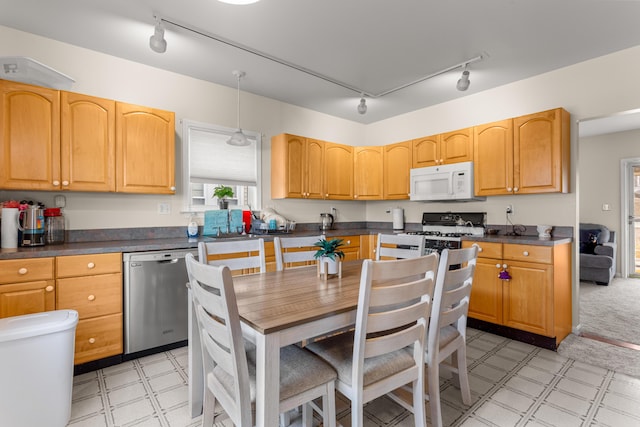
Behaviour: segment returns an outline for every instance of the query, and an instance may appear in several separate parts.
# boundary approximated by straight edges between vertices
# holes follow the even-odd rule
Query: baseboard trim
[[[495,324],[480,320],[471,318],[468,318],[467,322],[467,326],[497,335],[533,345],[539,347],[555,351],[557,350],[556,338],[548,337],[500,325]]]

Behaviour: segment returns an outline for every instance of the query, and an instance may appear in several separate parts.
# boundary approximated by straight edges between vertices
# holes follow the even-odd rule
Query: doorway
[[[623,211],[621,224],[624,235],[621,243],[623,243],[623,253],[626,253],[623,259],[622,272],[622,277],[631,277],[640,278],[640,158],[635,158],[631,159],[622,159],[621,164],[622,179],[621,182]]]

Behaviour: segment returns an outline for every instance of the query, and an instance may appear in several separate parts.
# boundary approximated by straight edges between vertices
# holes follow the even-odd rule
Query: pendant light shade
[[[227,144],[235,146],[247,146],[251,144],[247,137],[242,131],[240,124],[240,79],[244,77],[247,74],[243,71],[234,70],[232,73],[237,79],[237,130],[230,138],[227,142]]]

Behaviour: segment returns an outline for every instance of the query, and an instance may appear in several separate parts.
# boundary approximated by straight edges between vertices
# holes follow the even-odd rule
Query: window
[[[213,197],[213,189],[220,184],[231,186],[234,190],[234,198],[229,199],[229,209],[249,207],[253,210],[259,210],[261,206],[260,182],[261,170],[261,135],[255,132],[243,131],[252,143],[247,147],[230,146],[226,142],[236,130],[215,125],[183,120],[183,158],[184,170],[183,174],[184,198],[185,210],[191,212],[201,212],[208,210],[217,209],[217,198]]]

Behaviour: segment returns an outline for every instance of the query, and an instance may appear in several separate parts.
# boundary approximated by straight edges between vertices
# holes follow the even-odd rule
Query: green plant
[[[334,239],[330,240],[322,239],[317,242],[313,245],[319,248],[314,255],[314,258],[327,257],[334,260],[337,255],[341,260],[345,256],[343,251],[338,249],[339,247],[343,246],[343,239]]]
[[[234,193],[232,188],[228,186],[220,185],[219,185],[214,188],[213,196],[219,198],[217,199],[221,200],[227,197],[233,197]]]

